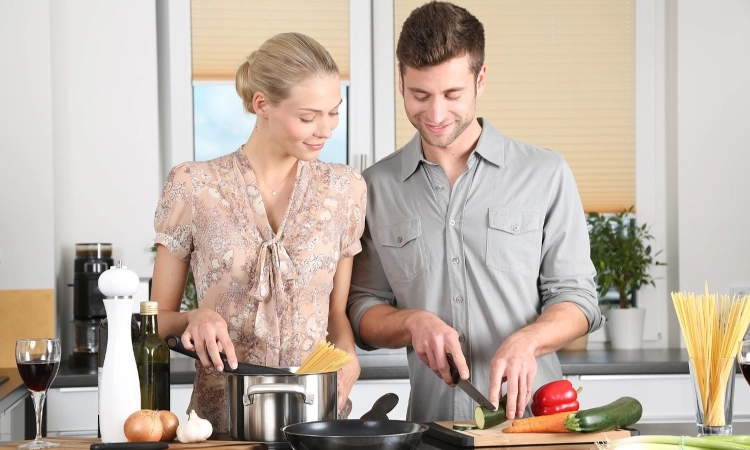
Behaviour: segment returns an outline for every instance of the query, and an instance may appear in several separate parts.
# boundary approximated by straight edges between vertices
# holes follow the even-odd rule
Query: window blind
[[[487,85],[477,104],[477,115],[483,117],[508,136],[560,152],[573,169],[585,211],[618,212],[635,204],[634,0],[452,0],[476,16],[484,24],[486,41]],[[416,133],[404,113],[402,96],[396,91],[396,139],[399,148]],[[403,22],[412,10],[426,1],[422,0],[394,0],[396,42]]]
[[[327,49],[337,63],[342,79],[349,79],[349,2],[345,0],[278,0],[274,1],[222,0],[191,0],[192,54],[193,81],[234,80],[237,69],[251,52],[257,49],[265,40],[278,33],[294,31],[305,34],[317,40]]]

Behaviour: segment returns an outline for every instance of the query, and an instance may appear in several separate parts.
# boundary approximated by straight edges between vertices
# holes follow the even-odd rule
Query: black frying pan
[[[238,362],[238,369],[232,369],[229,364],[226,355],[220,351],[220,357],[223,363],[224,371],[241,375],[292,375],[290,371],[277,368]],[[182,343],[180,336],[173,334],[169,334],[165,337],[165,341],[170,349],[182,354],[193,358],[199,361],[199,356],[195,351],[187,350]]]
[[[378,399],[372,409],[363,415],[362,419],[336,420],[298,423],[286,426],[283,431],[288,442],[296,450],[348,450],[354,448],[361,450],[409,450],[416,449],[427,426],[412,422],[387,420],[386,413],[393,409],[398,401],[396,394],[389,393]],[[365,420],[370,418],[383,420]]]

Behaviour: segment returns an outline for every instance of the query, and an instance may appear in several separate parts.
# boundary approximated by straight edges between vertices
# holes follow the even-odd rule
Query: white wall
[[[0,58],[3,62],[3,68],[0,72],[0,290],[23,289],[54,289],[53,244],[53,153],[51,98],[49,6],[47,2],[27,2],[23,0],[0,1]]]
[[[55,253],[55,272],[57,276],[58,326],[63,336],[65,351],[69,351],[72,345],[69,336],[72,317],[72,284],[75,243],[83,242],[112,242],[114,257],[143,277],[150,277],[152,270],[153,216],[160,191],[156,24],[156,7],[152,0],[113,0],[49,1],[50,9],[54,147],[54,245],[47,250]]]
[[[682,0],[676,2],[677,68],[676,126],[678,206],[678,237],[679,267],[679,290],[701,293],[707,280],[711,291],[728,294],[731,284],[750,286],[750,142],[750,3],[746,0],[723,0],[715,2],[700,0]]]

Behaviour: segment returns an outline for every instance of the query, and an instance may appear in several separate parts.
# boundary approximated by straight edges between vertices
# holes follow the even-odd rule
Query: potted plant
[[[595,266],[597,273],[596,280],[598,293],[601,298],[611,291],[617,292],[619,308],[613,307],[608,311],[607,317],[610,340],[613,348],[640,348],[642,344],[645,309],[631,307],[631,296],[645,285],[656,285],[649,271],[651,266],[665,264],[654,260],[661,251],[654,253],[649,243],[653,238],[648,224],[635,225],[632,219],[634,211],[633,206],[617,214],[608,215],[592,212],[587,215],[590,243],[591,259]]]

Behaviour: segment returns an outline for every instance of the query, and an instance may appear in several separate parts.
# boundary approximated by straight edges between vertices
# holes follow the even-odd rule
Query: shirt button
[[[464,335],[460,335],[462,336],[459,336],[459,342],[463,342],[462,343],[466,341],[464,340],[466,340]]]
[[[442,185],[438,185],[436,189],[439,191],[442,191],[444,188],[444,186]]]
[[[401,243],[402,241],[402,237],[398,237],[397,240],[398,243]]]
[[[521,227],[517,224],[513,224],[512,226],[512,230],[514,231],[518,231],[520,228]]]
[[[453,264],[457,264],[459,263],[459,259],[457,258],[453,258],[452,260]]]
[[[455,225],[455,220],[450,220],[449,223],[452,227],[453,226]]]
[[[463,302],[463,297],[461,296],[457,296],[455,299],[456,302],[460,304],[461,303]]]

